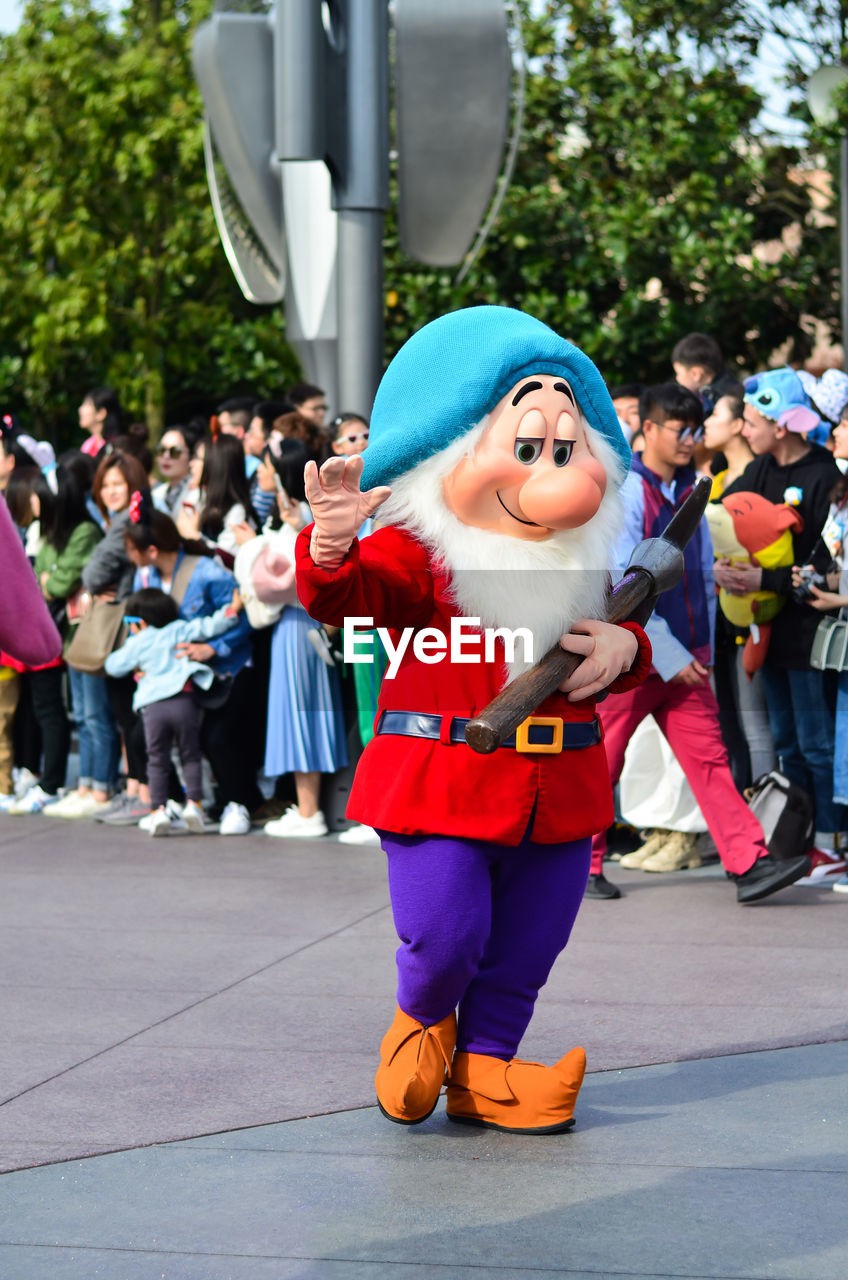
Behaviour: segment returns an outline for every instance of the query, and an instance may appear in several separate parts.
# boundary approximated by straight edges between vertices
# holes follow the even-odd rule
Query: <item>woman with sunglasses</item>
[[[162,481],[151,489],[151,496],[154,506],[175,518],[178,516],[192,486],[190,474],[190,463],[192,448],[196,441],[182,425],[167,428],[155,450],[156,462]]]

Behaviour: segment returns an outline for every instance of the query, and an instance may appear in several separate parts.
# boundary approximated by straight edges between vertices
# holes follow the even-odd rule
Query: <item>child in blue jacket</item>
[[[125,602],[125,618],[131,633],[125,644],[106,658],[105,668],[108,675],[119,677],[136,671],[138,681],[132,705],[142,716],[147,747],[151,813],[144,823],[151,836],[165,836],[178,825],[166,807],[172,745],[176,743],[183,771],[187,800],[181,819],[191,831],[203,832],[202,797],[202,754],[200,746],[201,709],[193,695],[193,687],[209,689],[215,677],[209,666],[177,652],[177,647],[196,641],[208,641],[229,631],[243,604],[236,590],[230,603],[210,616],[182,619],[175,599],[158,588],[145,588],[133,593]]]

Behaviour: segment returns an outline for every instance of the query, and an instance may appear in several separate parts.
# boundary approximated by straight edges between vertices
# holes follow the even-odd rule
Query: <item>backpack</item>
[[[814,835],[814,811],[812,799],[806,791],[775,769],[759,777],[745,794],[749,807],[762,825],[767,847],[777,860],[786,860],[808,852],[812,846]]]

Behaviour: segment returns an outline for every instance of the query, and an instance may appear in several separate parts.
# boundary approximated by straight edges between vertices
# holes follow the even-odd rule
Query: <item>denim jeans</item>
[[[113,791],[116,783],[120,753],[120,741],[104,677],[86,674],[68,668],[73,718],[77,726],[79,749],[79,786],[107,792]]]
[[[823,673],[812,669],[798,670],[773,667],[766,662],[762,670],[769,720],[781,771],[792,781],[808,790],[814,798],[816,831],[826,833],[845,831],[846,815],[841,804],[834,801],[834,715],[826,695]]]
[[[848,672],[841,672],[838,677],[836,713],[836,728],[834,758],[833,786],[835,803],[848,806]]]

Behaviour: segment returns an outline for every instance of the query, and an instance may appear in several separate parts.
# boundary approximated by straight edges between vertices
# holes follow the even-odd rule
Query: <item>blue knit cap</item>
[[[363,489],[389,483],[468,433],[522,379],[534,374],[561,376],[567,380],[588,423],[605,437],[621,460],[625,474],[630,464],[630,453],[606,386],[594,364],[585,354],[535,318],[511,308],[489,305],[458,310],[434,320],[415,333],[395,355],[380,383],[371,415],[369,444],[364,453]]]

